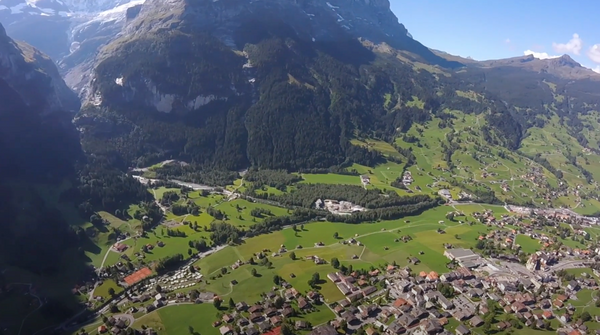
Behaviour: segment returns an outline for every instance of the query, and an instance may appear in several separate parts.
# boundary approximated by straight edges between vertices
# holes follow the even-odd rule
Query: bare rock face
[[[0,24],[0,78],[7,82],[14,90],[20,94],[26,104],[44,115],[59,111],[68,111],[75,112],[80,108],[79,99],[66,85],[60,76],[56,67],[52,60],[47,56],[31,46],[22,42],[17,42],[8,37],[4,28]]]

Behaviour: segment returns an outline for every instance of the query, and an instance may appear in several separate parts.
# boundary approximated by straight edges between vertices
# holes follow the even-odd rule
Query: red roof
[[[281,326],[280,326],[278,327],[277,327],[273,329],[268,332],[261,334],[264,335],[280,335],[281,333]]]
[[[141,269],[130,275],[124,278],[125,282],[129,285],[131,285],[138,282],[151,275],[153,273],[152,272],[148,267]]]
[[[394,301],[393,306],[397,308],[407,304],[408,303],[405,299],[401,298],[398,298],[398,299]]]

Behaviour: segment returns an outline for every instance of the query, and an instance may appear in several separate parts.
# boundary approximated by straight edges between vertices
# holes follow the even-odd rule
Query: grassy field
[[[94,291],[94,296],[97,297],[102,297],[106,299],[111,297],[110,293],[109,295],[109,290],[112,288],[115,292],[115,294],[118,294],[123,291],[123,288],[117,285],[117,283],[113,280],[112,279],[108,279],[103,282],[102,285],[98,286]]]
[[[323,279],[333,269],[329,264],[316,265],[305,257],[315,255],[328,261],[335,257],[347,266],[351,265],[356,268],[367,268],[380,266],[394,262],[400,265],[408,265],[407,257],[417,256],[422,262],[413,269],[445,272],[447,260],[443,253],[443,243],[450,243],[458,247],[474,247],[479,235],[487,232],[491,228],[478,224],[471,226],[449,221],[442,224],[437,222],[445,219],[448,208],[441,207],[426,212],[419,216],[392,221],[386,221],[370,224],[350,224],[323,222],[306,224],[303,228],[298,227],[298,231],[287,229],[249,239],[239,246],[232,246],[200,260],[196,264],[209,281],[205,289],[236,300],[243,299],[254,300],[272,285],[273,275],[280,275],[302,292],[310,289],[307,283],[313,273],[318,272]],[[278,250],[281,245],[295,252],[297,260],[292,260],[287,252],[277,257],[268,257],[273,265],[270,269],[262,266],[244,266],[235,270],[229,270],[224,276],[217,278],[221,268],[227,268],[239,259],[246,261],[264,249],[270,250],[267,254]],[[335,301],[344,298],[334,285],[326,281],[320,285],[321,292],[327,301]],[[356,238],[363,246],[341,244],[341,239]],[[405,235],[409,235],[414,239],[406,243],[394,241]],[[259,277],[253,277],[250,272],[253,267],[257,270]],[[445,228],[446,234],[435,233],[438,228]],[[322,242],[324,247],[315,247],[316,242]],[[232,280],[238,281],[236,285],[231,285]],[[333,238],[337,231],[339,238]]]
[[[542,246],[539,242],[539,240],[538,239],[534,239],[528,236],[524,235],[517,235],[516,239],[516,243],[521,246],[521,250],[522,250],[527,253],[533,253],[540,250]]]

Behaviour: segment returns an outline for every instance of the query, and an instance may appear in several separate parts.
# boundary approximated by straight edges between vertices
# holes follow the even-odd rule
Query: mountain
[[[78,118],[78,123],[84,134],[84,144],[95,145],[85,139],[101,134],[120,142],[129,139],[148,149],[137,147],[122,157],[129,165],[138,158],[159,157],[174,155],[208,163],[216,152],[227,152],[233,156],[220,162],[229,168],[240,168],[253,163],[261,166],[299,168],[313,165],[325,167],[342,163],[346,158],[344,152],[358,150],[347,143],[356,127],[368,129],[368,123],[379,123],[386,112],[381,108],[368,117],[363,111],[371,109],[370,104],[383,99],[383,93],[375,98],[363,87],[370,79],[359,69],[375,61],[376,55],[364,47],[358,39],[379,41],[409,51],[423,62],[438,64],[451,68],[461,65],[441,58],[410,37],[390,10],[388,1],[296,1],[282,0],[260,1],[146,1],[139,14],[127,24],[122,34],[100,51],[90,83],[89,108],[84,109]],[[131,138],[131,131],[142,132],[147,130],[139,124],[167,118],[186,126],[184,131],[174,130],[155,143],[142,143]],[[255,128],[271,114],[270,123],[291,126],[287,143],[281,146],[272,144],[285,136],[288,128],[275,135],[268,128]],[[310,151],[303,142],[305,130],[322,141],[322,148]],[[124,115],[116,110],[125,107],[136,115]],[[335,97],[331,92],[339,89],[347,101]],[[142,135],[155,139],[154,130],[146,129],[153,134]],[[304,127],[293,127],[299,122],[305,123]],[[384,72],[380,66],[373,71]]]
[[[36,289],[36,294],[47,302],[39,311],[39,316],[48,320],[49,325],[56,324],[75,311],[78,305],[70,291],[73,286],[88,271],[79,249],[80,239],[58,208],[76,208],[59,197],[70,179],[74,181],[76,161],[83,159],[78,135],[71,121],[75,111],[80,107],[76,94],[68,89],[52,60],[38,50],[24,43],[15,41],[8,37],[0,24],[0,107],[0,211],[4,217],[0,224],[0,269],[0,288],[3,303],[20,295],[5,290],[5,283],[20,282],[31,283]],[[11,307],[14,314],[0,314],[1,331],[8,334],[19,333],[22,317],[30,313],[18,303]],[[23,326],[22,333],[33,333],[40,324],[32,322]],[[68,264],[62,260],[69,258]],[[64,273],[70,273],[66,279]],[[22,306],[31,306],[27,303]]]
[[[65,73],[69,70],[94,57],[96,49],[118,33],[122,27],[128,8],[141,4],[143,0],[13,0],[3,0],[0,6],[0,20],[13,38],[24,41],[41,50],[61,64],[61,72]]]
[[[34,46],[42,50],[53,58],[57,58],[63,55],[68,49],[68,32],[70,21],[71,11],[62,1],[56,0],[3,0],[0,4],[0,20],[6,28],[9,34],[14,38],[25,41]]]
[[[523,198],[520,203],[546,203],[548,187],[558,195],[561,181],[572,188],[584,185],[587,195],[596,196],[595,171],[589,153],[600,152],[594,130],[600,129],[594,116],[598,106],[598,75],[565,56],[541,61],[529,56],[503,60],[478,62],[429,49],[413,39],[391,11],[389,1],[345,0],[270,0],[260,1],[222,0],[218,1],[148,0],[129,11],[120,32],[103,46],[84,71],[88,78],[77,88],[83,88],[84,105],[75,122],[82,135],[84,151],[114,160],[122,170],[132,166],[145,166],[166,159],[181,159],[207,169],[277,168],[300,170],[343,168],[355,163],[371,166],[391,157],[361,145],[366,139],[381,140],[395,147],[403,164],[414,164],[415,159],[409,151],[443,149],[437,168],[457,174],[466,158],[457,153],[464,152],[477,159],[477,169],[487,169],[486,156],[532,164],[554,178],[549,184],[535,186],[536,196]],[[553,145],[560,148],[564,162],[539,149],[538,140],[547,132],[558,132],[566,136]],[[450,132],[436,144],[423,142],[423,136],[440,137],[433,129]],[[491,187],[501,199],[510,199],[494,182]],[[563,171],[576,176],[566,179]],[[527,174],[520,166],[518,174]],[[480,180],[469,173],[470,180]]]

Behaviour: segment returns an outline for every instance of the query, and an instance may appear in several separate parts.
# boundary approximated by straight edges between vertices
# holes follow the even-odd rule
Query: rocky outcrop
[[[76,112],[79,108],[79,99],[66,85],[60,76],[56,67],[52,60],[47,56],[26,43],[14,41],[6,35],[4,28],[0,24],[0,77],[14,89],[28,106],[38,111],[44,116],[59,111],[67,111]]]

